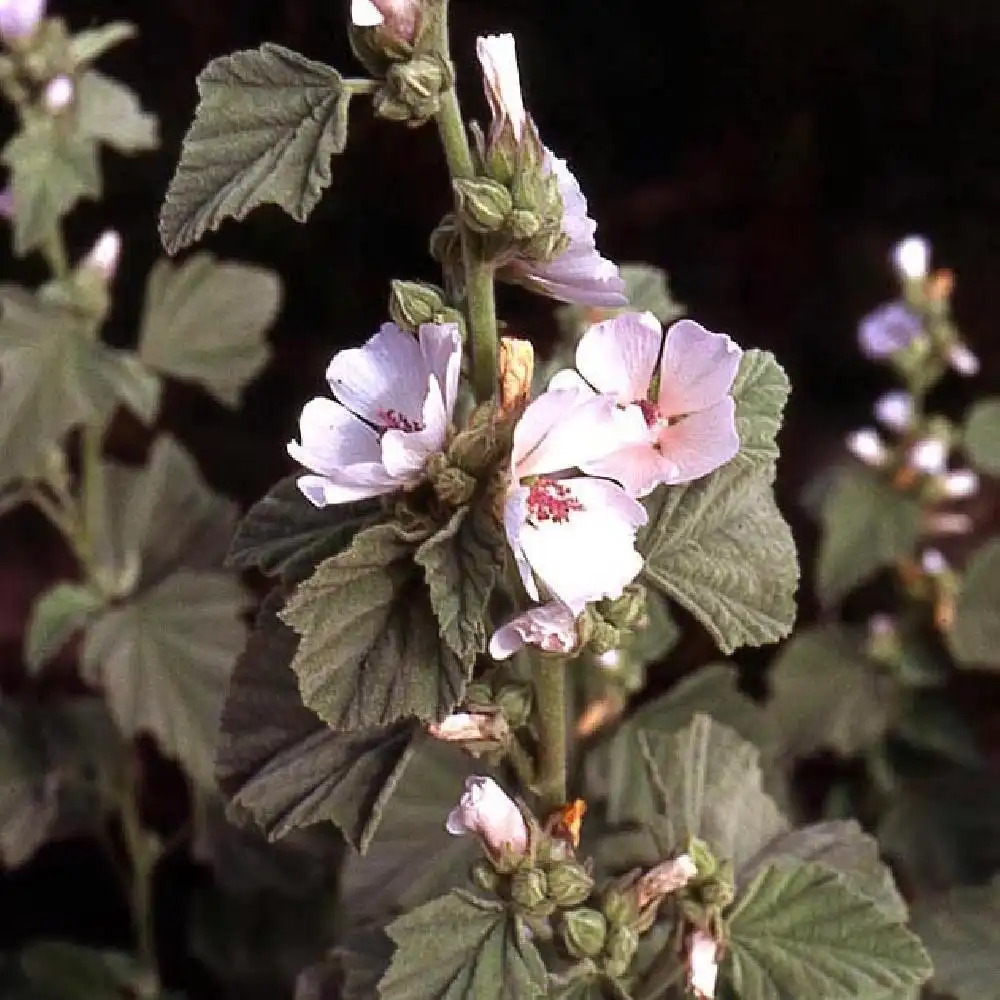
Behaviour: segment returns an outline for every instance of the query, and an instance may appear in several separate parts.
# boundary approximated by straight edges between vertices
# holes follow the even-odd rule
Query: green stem
[[[82,427],[81,436],[81,503],[83,510],[83,548],[86,554],[86,567],[89,572],[96,570],[98,540],[104,515],[104,483],[101,463],[102,433],[98,427],[91,425]]]
[[[136,939],[136,953],[145,968],[155,974],[158,968],[156,955],[153,898],[153,879],[160,851],[154,837],[143,828],[138,801],[138,783],[134,779],[129,781],[120,803],[120,815],[125,844],[131,865],[131,876],[129,890],[131,913]]]
[[[464,226],[460,226],[471,359],[471,377],[477,401],[484,402],[495,397],[497,377],[497,326],[493,264],[482,258],[476,235]],[[476,171],[458,100],[456,87],[453,82],[441,96],[437,122],[451,180],[474,178]],[[440,0],[433,11],[436,49],[450,63],[446,0]]]
[[[507,757],[523,789],[527,789],[533,786],[535,781],[535,765],[530,755],[517,737],[512,734],[505,750]]]
[[[539,657],[535,663],[534,675],[539,741],[538,768],[536,785],[539,797],[542,818],[566,804],[567,758],[568,748],[566,714],[566,660],[560,657]]]

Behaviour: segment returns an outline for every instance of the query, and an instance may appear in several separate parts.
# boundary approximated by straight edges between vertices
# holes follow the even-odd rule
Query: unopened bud
[[[483,713],[457,713],[449,716],[438,724],[432,724],[428,726],[428,733],[434,738],[444,742],[463,742],[491,739],[493,717]]]
[[[711,935],[701,930],[697,930],[688,938],[688,967],[687,976],[689,985],[700,1000],[710,1000],[714,997],[718,972],[718,945]]]
[[[686,853],[661,863],[642,876],[637,885],[638,905],[642,908],[684,887],[690,881],[698,875],[698,868],[691,856]]]
[[[547,892],[547,880],[544,872],[536,869],[516,871],[511,879],[510,898],[521,907],[527,910],[533,909],[545,900]]]
[[[32,36],[37,28],[44,14],[45,0],[0,0],[0,39],[9,44],[16,44],[24,41]]]
[[[950,345],[946,352],[947,361],[957,373],[964,376],[974,376],[979,372],[980,362],[978,358],[966,345],[957,342]]]
[[[901,277],[910,280],[919,280],[925,278],[928,274],[930,258],[930,244],[925,238],[918,236],[909,236],[898,243],[894,248],[892,254],[892,261],[895,268]]]
[[[876,417],[881,424],[898,433],[903,433],[909,428],[913,418],[913,400],[909,393],[902,391],[892,391],[883,395],[877,400],[874,408]]]
[[[485,177],[455,179],[452,185],[458,200],[458,209],[461,219],[474,231],[484,234],[493,233],[500,229],[513,206],[511,194],[505,186]]]
[[[506,227],[511,236],[519,240],[530,239],[536,235],[541,228],[543,220],[536,212],[519,208],[513,210],[506,219]]]
[[[533,347],[529,341],[511,337],[500,337],[498,364],[500,388],[500,409],[503,414],[513,413],[524,407],[530,398],[534,359]]]
[[[625,891],[618,889],[611,889],[606,892],[602,901],[602,911],[611,925],[628,925],[633,923],[639,914],[635,893],[631,891]]]
[[[69,107],[73,101],[75,93],[75,88],[72,80],[69,76],[62,74],[52,79],[45,87],[43,98],[45,107],[51,114],[57,114]]]
[[[851,433],[846,440],[847,449],[858,459],[869,466],[876,467],[884,465],[888,459],[888,452],[884,443],[875,428],[862,428]]]
[[[393,280],[390,287],[389,311],[391,319],[402,329],[415,333],[421,325],[437,322],[446,306],[443,290],[436,286],[417,282]]]
[[[979,477],[972,469],[960,469],[948,473],[944,476],[943,487],[945,495],[951,499],[966,499],[975,495],[979,488]]]
[[[914,468],[928,475],[936,475],[943,472],[947,463],[948,447],[945,441],[939,438],[925,438],[912,446],[908,455],[908,463]]]
[[[512,729],[516,729],[526,724],[530,716],[533,702],[532,688],[529,684],[513,683],[501,686],[496,695],[495,702],[504,718]]]
[[[577,862],[568,860],[557,864],[548,871],[548,898],[563,908],[579,906],[588,898],[593,888],[594,881],[584,866]]]
[[[479,836],[492,854],[500,855],[506,847],[516,854],[523,854],[527,848],[528,835],[525,820],[518,807],[494,780],[488,777],[470,776],[465,780],[465,790],[457,807],[449,814],[446,824],[447,831],[454,835],[473,833]]]
[[[120,234],[113,230],[107,230],[99,238],[84,260],[83,265],[98,272],[105,281],[109,282],[114,278],[121,255],[122,242]]]
[[[607,934],[607,923],[604,915],[594,909],[582,908],[564,913],[562,925],[562,935],[563,941],[570,955],[576,958],[596,957],[603,949]]]
[[[476,886],[488,892],[496,892],[500,878],[495,868],[487,860],[479,860],[472,866],[471,875],[472,880]]]
[[[639,942],[639,936],[635,929],[627,925],[618,925],[609,930],[604,949],[608,957],[608,972],[613,975],[621,976],[630,966],[638,948]]]

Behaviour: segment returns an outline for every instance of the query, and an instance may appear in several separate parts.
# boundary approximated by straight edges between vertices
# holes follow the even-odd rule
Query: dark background
[[[803,484],[839,454],[844,432],[869,419],[871,400],[890,378],[855,353],[856,317],[893,293],[887,257],[893,241],[912,231],[932,238],[937,263],[957,270],[956,312],[985,366],[974,386],[949,377],[934,399],[955,415],[971,396],[1000,388],[1000,342],[993,322],[1000,247],[1000,6],[993,0],[756,0],[575,0],[571,2],[453,0],[454,47],[464,107],[475,118],[486,114],[473,53],[476,34],[507,29],[516,33],[526,99],[548,146],[570,161],[589,198],[603,252],[616,260],[643,260],[666,268],[677,296],[704,325],[730,333],[741,345],[773,349],[795,387],[783,436],[778,496],[797,531],[808,581],[815,533],[797,501]],[[304,400],[322,390],[324,366],[335,349],[367,337],[383,318],[389,277],[436,277],[425,250],[427,236],[449,204],[442,159],[433,128],[412,131],[373,120],[360,99],[353,110],[349,151],[335,166],[335,182],[306,227],[269,208],[202,241],[201,248],[275,267],[286,284],[285,306],[272,333],[275,358],[234,415],[192,388],[171,386],[160,426],[184,440],[214,485],[248,503],[291,467],[283,451]],[[273,40],[355,73],[343,26],[347,0],[66,0],[51,7],[76,29],[118,18],[138,23],[142,35],[104,58],[101,69],[131,84],[161,120],[163,149],[153,156],[105,156],[107,200],[76,211],[68,231],[80,253],[109,224],[124,233],[125,249],[109,336],[123,346],[134,339],[146,273],[160,252],[155,219],[195,104],[194,76],[210,58]],[[0,946],[43,932],[120,942],[127,926],[108,872],[80,845],[47,848],[31,866],[0,881]],[[21,632],[33,596],[71,565],[46,526],[29,511],[0,524],[0,667],[8,687],[16,684]],[[505,289],[500,307],[514,329],[543,343],[553,330],[550,304]],[[187,870],[169,868],[161,880],[164,949],[179,955]],[[144,439],[128,424],[116,427],[108,446],[126,456],[140,453]],[[39,281],[39,263],[5,260],[4,280]],[[995,531],[996,506],[989,495],[973,506],[983,533]],[[166,777],[149,808],[170,818],[176,793]],[[806,619],[814,607],[807,585],[802,600]]]

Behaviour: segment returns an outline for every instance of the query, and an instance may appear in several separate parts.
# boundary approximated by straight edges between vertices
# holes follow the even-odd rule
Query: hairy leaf
[[[817,591],[824,604],[834,604],[857,586],[899,559],[913,555],[921,528],[922,514],[919,502],[913,497],[897,493],[876,472],[854,465],[841,470],[823,504],[822,513],[823,534],[818,561]]]
[[[509,914],[501,904],[484,901],[463,893],[453,893],[428,903],[394,921],[387,930],[397,947],[388,971],[378,986],[381,1000],[529,1000],[547,993],[547,973],[540,956],[520,920]]]
[[[783,413],[790,391],[789,381],[785,373],[771,353],[755,349],[744,352],[731,392],[736,404],[736,425],[740,443],[740,451],[734,460],[735,464],[768,471],[771,481],[778,456],[776,438],[781,426]]]
[[[157,117],[142,110],[138,96],[128,87],[96,71],[90,70],[77,81],[76,113],[78,129],[83,136],[109,145],[123,153],[134,153],[156,149],[160,143]]]
[[[198,76],[197,84],[200,100],[193,123],[184,140],[179,164],[168,189],[160,220],[160,234],[167,251],[173,254],[219,226],[227,218],[243,219],[256,206],[275,202],[301,223],[312,211],[331,179],[331,157],[345,150],[349,93],[336,70],[275,44],[265,44],[256,50],[245,50],[212,60]]]
[[[931,975],[930,961],[916,937],[901,923],[885,914],[872,900],[851,890],[844,879],[823,865],[807,863],[798,865],[768,866],[759,873],[728,915],[729,949],[722,963],[722,971],[738,996],[747,1000],[800,1000],[804,997],[822,997],[827,1000],[873,1000],[917,986]]]
[[[245,264],[216,262],[211,254],[196,254],[177,266],[166,260],[156,263],[148,280],[139,347],[140,357],[151,367],[172,376],[201,383],[224,404],[235,408],[245,387],[265,365],[270,354],[264,335],[277,315],[282,289],[277,275],[268,270]]]
[[[662,269],[643,263],[623,264],[620,269],[630,309],[641,312],[649,311],[663,324],[669,324],[685,314],[687,308],[675,300],[670,290],[667,275]]]
[[[90,29],[86,29],[73,36],[70,41],[70,56],[75,66],[90,64],[110,49],[137,36],[137,30],[133,24],[121,21],[115,21]]]
[[[25,661],[29,671],[35,672],[56,655],[77,630],[105,603],[105,597],[91,586],[85,584],[62,582],[55,585],[40,595],[33,605],[25,638]]]
[[[972,464],[981,471],[993,476],[1000,476],[1000,398],[988,397],[978,401],[968,412],[963,432],[962,444]]]
[[[350,548],[320,564],[313,576],[298,587],[280,616],[302,636],[293,663],[305,704],[336,729],[351,731],[385,727],[411,715],[425,721],[442,719],[460,702],[471,671],[440,638],[429,592],[413,556],[424,536],[410,537],[396,524],[382,523],[357,533]]]
[[[947,636],[952,653],[961,666],[1000,667],[1000,539],[993,539],[978,549],[969,561],[962,577],[954,624]]]

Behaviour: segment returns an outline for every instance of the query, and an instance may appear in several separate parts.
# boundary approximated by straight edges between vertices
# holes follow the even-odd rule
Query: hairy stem
[[[497,376],[497,326],[493,264],[481,258],[476,235],[461,225],[461,239],[471,358],[471,378],[476,398],[480,403],[495,397]],[[440,98],[440,107],[436,118],[451,180],[475,177],[475,167],[458,100],[456,87],[453,81]],[[447,13],[447,0],[440,0],[429,14],[434,18],[435,47],[450,64]]]
[[[161,854],[156,838],[143,827],[138,800],[138,782],[134,776],[128,781],[120,802],[120,816],[125,844],[129,857],[131,872],[129,891],[131,913],[136,940],[136,953],[146,970],[155,974],[158,968],[156,955],[153,898],[153,879],[157,862]]]
[[[543,818],[566,804],[567,758],[568,749],[566,715],[566,659],[540,656],[535,663],[534,676],[539,742],[537,785],[540,812]]]
[[[85,426],[81,432],[81,504],[83,512],[83,549],[86,554],[86,568],[91,574],[96,568],[98,539],[104,514],[104,486],[101,459],[102,431],[95,426]]]

